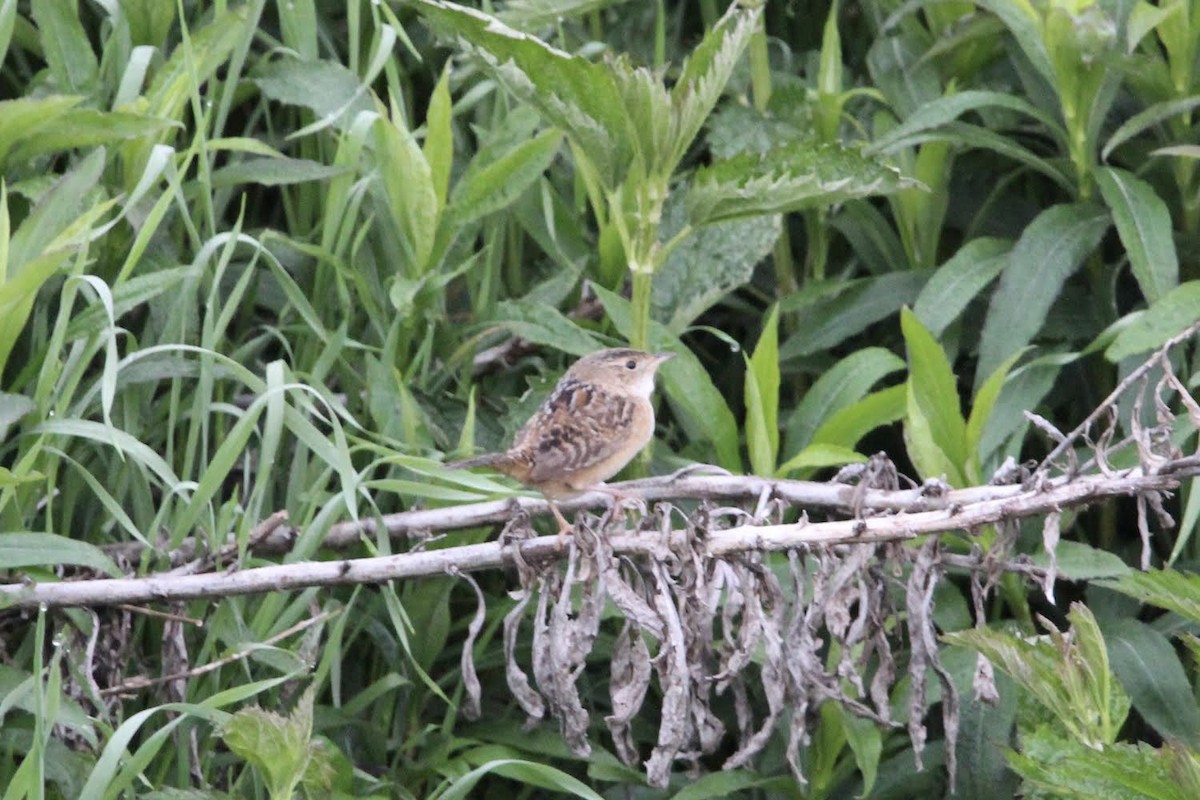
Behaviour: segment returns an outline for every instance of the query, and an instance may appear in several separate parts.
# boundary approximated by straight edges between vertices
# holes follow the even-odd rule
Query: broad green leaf
[[[480,779],[493,772],[525,784],[541,787],[559,793],[566,793],[585,800],[603,800],[603,798],[577,779],[557,769],[544,764],[517,759],[503,759],[486,763],[455,779],[441,790],[431,796],[431,800],[461,800],[476,796],[473,791]]]
[[[218,14],[204,27],[191,31],[187,42],[176,46],[166,63],[157,72],[146,93],[147,113],[172,121],[182,121],[184,109],[198,86],[206,82],[222,67],[228,64],[230,54],[242,41],[250,24],[249,9],[244,5]]]
[[[92,90],[98,72],[98,61],[81,21],[76,0],[32,0],[30,6],[40,37],[42,52],[60,91],[87,94]]]
[[[56,567],[62,565],[84,566],[103,572],[111,577],[122,577],[123,573],[104,552],[90,543],[51,533],[19,532],[0,532],[0,569],[18,569],[35,566]]]
[[[786,430],[787,452],[794,452],[807,447],[812,441],[814,432],[835,413],[858,401],[882,378],[905,368],[905,362],[890,351],[879,347],[867,347],[853,353],[824,371],[806,392],[789,417]]]
[[[852,449],[833,444],[815,443],[806,447],[779,467],[776,471],[776,475],[783,477],[798,470],[810,470],[853,463],[866,462],[866,457]]]
[[[1114,673],[1130,696],[1135,709],[1164,739],[1180,741],[1194,748],[1200,743],[1200,712],[1189,680],[1174,648],[1165,635],[1136,619],[1116,619],[1104,627],[1105,642]]]
[[[437,199],[430,167],[414,137],[405,125],[398,108],[393,108],[391,120],[381,116],[374,123],[378,175],[387,200],[386,210],[390,213],[403,239],[410,263],[400,267],[399,272],[415,278],[430,268],[429,259],[433,251],[438,215]]]
[[[211,178],[211,185],[215,188],[225,188],[241,184],[251,183],[267,186],[281,186],[307,182],[324,180],[349,173],[349,168],[324,164],[314,161],[284,157],[265,157],[240,160],[214,171]]]
[[[959,684],[959,707],[960,719],[956,744],[957,772],[955,778],[956,796],[975,798],[979,800],[1009,800],[1016,795],[1017,777],[1008,767],[1006,756],[1013,739],[1018,712],[1017,690],[1012,681],[1002,672],[997,672],[994,677],[999,698],[995,703],[983,698],[977,698],[969,685]]]
[[[1120,557],[1110,552],[1079,542],[1068,540],[1060,540],[1055,549],[1055,564],[1058,573],[1067,580],[1078,581],[1090,581],[1098,579],[1119,577],[1129,574],[1132,570]],[[1042,568],[1050,568],[1049,557],[1043,548],[1029,555],[1031,563]]]
[[[251,77],[266,98],[287,104],[309,108],[320,118],[330,118],[338,129],[348,131],[358,114],[376,110],[358,75],[339,63],[327,60],[305,61],[284,56],[272,60],[255,69]]]
[[[457,37],[477,55],[492,77],[520,100],[533,106],[548,120],[567,134],[577,151],[592,164],[603,185],[613,188],[621,182],[633,156],[629,141],[628,116],[613,71],[633,71],[626,62],[593,63],[582,57],[571,55],[510,27],[483,12],[452,3],[420,0],[416,4],[423,17],[442,33]]]
[[[1116,363],[1130,356],[1159,348],[1170,338],[1180,333],[1200,317],[1200,280],[1193,280],[1182,284],[1170,291],[1120,332],[1105,352],[1106,357],[1111,363]]]
[[[423,148],[425,160],[429,163],[439,210],[445,207],[447,200],[454,149],[452,121],[452,102],[449,89],[449,81],[450,71],[448,62],[430,98],[426,118],[426,133]]]
[[[777,461],[779,442],[779,425],[778,420],[780,377],[778,354],[778,306],[774,306],[768,315],[758,342],[752,356],[746,359],[745,401],[747,412],[746,429],[751,468],[754,473],[763,476],[773,475]]]
[[[976,389],[1010,356],[1031,342],[1042,326],[1065,281],[1095,248],[1111,222],[1107,211],[1085,204],[1054,206],[1042,212],[1026,229],[1011,251],[988,311],[981,336],[975,381]]]
[[[655,274],[652,295],[652,309],[654,318],[665,323],[674,334],[680,335],[702,314],[734,290],[750,281],[758,264],[771,252],[780,235],[782,219],[780,215],[764,215],[703,226],[694,230],[676,246]],[[685,221],[684,205],[676,189],[667,200],[659,239],[668,241],[681,230]]]
[[[1012,367],[1019,358],[1024,354],[1023,350],[1015,353],[999,366],[996,370],[983,384],[973,398],[971,411],[968,417],[966,431],[966,447],[973,464],[977,469],[979,453],[978,447],[986,426]],[[973,482],[982,480],[982,476],[973,473],[970,478]]]
[[[692,352],[660,323],[651,320],[649,333],[650,345],[654,350],[670,350],[678,355],[660,368],[662,387],[690,441],[698,444],[708,442],[718,465],[735,472],[741,469],[738,429],[734,416],[709,375]],[[629,337],[633,327],[632,312],[629,301],[597,285],[592,286],[614,326],[622,335]]]
[[[695,226],[727,219],[769,213],[780,213],[830,206],[852,198],[888,194],[906,188],[916,188],[920,184],[903,176],[894,168],[866,157],[857,151],[834,145],[815,146],[803,143],[779,148],[763,153],[744,153],[699,169],[688,196],[689,216]]]
[[[909,375],[907,383],[909,405],[905,428],[905,438],[911,449],[915,446],[914,461],[925,478],[936,477],[944,471],[952,486],[964,486],[964,470],[969,456],[966,423],[962,415],[955,376],[942,348],[908,308],[901,309],[901,325],[908,353]]]
[[[1151,105],[1134,115],[1124,122],[1112,133],[1101,152],[1100,156],[1102,161],[1107,161],[1112,152],[1121,145],[1170,118],[1186,114],[1200,107],[1200,96],[1195,95],[1182,99],[1176,99]]]
[[[913,304],[913,311],[923,324],[933,335],[938,336],[961,315],[969,303],[993,281],[1007,263],[1012,243],[1006,240],[988,237],[981,237],[969,241],[952,257],[935,270]]]
[[[929,270],[904,270],[879,276],[849,281],[832,281],[813,285],[780,303],[784,312],[795,312],[800,322],[796,331],[780,346],[781,359],[786,360],[829,350],[864,330],[870,325],[890,316],[915,300],[930,275]]]
[[[1008,757],[1010,765],[1023,778],[1024,796],[1052,798],[1103,798],[1107,800],[1188,800],[1196,795],[1183,791],[1177,776],[1173,775],[1166,748],[1156,748],[1143,742],[1137,744],[1117,743],[1101,748],[1087,745],[1046,725],[1021,735],[1022,752],[1010,751]]]
[[[902,118],[911,115],[928,103],[935,102],[943,95],[942,82],[935,62],[927,57],[928,43],[915,32],[901,26],[889,35],[881,35],[875,38],[868,51],[867,65],[874,83],[882,91],[890,106]]]
[[[13,147],[19,143],[33,138],[43,130],[52,129],[63,116],[84,98],[76,96],[50,96],[48,97],[26,97],[0,101],[0,167],[4,166]]]
[[[302,778],[311,754],[313,690],[310,686],[291,714],[286,716],[254,706],[241,709],[229,719],[222,732],[222,739],[232,752],[252,765],[263,776],[272,796],[289,797]]]
[[[561,134],[555,130],[547,130],[528,140],[515,145],[508,151],[485,158],[480,155],[473,159],[451,193],[445,225],[464,227],[485,216],[505,208],[536,183],[557,156],[561,143]]]
[[[689,782],[681,789],[670,796],[670,800],[708,800],[741,796],[739,793],[776,781],[776,778],[764,777],[749,770],[729,770],[709,773]]]
[[[1105,201],[1111,211],[1122,243],[1129,257],[1131,266],[1143,294],[1151,304],[1161,299],[1178,284],[1179,266],[1174,243],[1170,213],[1166,204],[1156,193],[1150,184],[1124,170],[1113,168],[1098,168],[1094,174]]]
[[[27,161],[44,154],[80,148],[87,148],[158,133],[172,126],[169,121],[133,113],[121,112],[108,112],[84,108],[70,108],[57,115],[54,124],[38,126],[36,136],[27,136],[14,146],[10,157],[15,162]]]
[[[907,404],[907,387],[905,383],[869,394],[860,400],[837,411],[824,421],[813,435],[811,445],[836,445],[847,448],[855,448],[862,437],[871,431],[899,420],[905,416]]]
[[[1036,409],[1053,388],[1064,367],[1081,357],[1075,353],[1049,355],[1034,359],[1017,369],[1007,378],[991,411],[984,423],[976,449],[981,465],[998,453],[1001,457],[1006,454],[1001,449],[1007,442],[1018,451],[1023,443],[1023,431],[1028,429],[1029,423],[1024,414],[1025,410]],[[1020,452],[1010,453],[1018,459]]]
[[[599,349],[600,345],[592,333],[583,328],[557,310],[534,300],[518,299],[499,303],[490,321],[501,325],[515,335],[539,345],[552,347],[576,356],[581,356]]]
[[[947,95],[921,105],[900,124],[864,148],[863,153],[868,156],[891,153],[907,145],[913,135],[941,127],[969,112],[993,108],[1013,111],[1031,117],[1049,129],[1061,131],[1061,127],[1053,118],[1022,98],[1001,92],[970,90]]]

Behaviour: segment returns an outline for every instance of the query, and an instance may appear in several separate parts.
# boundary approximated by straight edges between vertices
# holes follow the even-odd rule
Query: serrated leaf
[[[1129,572],[1119,579],[1098,581],[1098,585],[1117,591],[1151,605],[1178,613],[1193,622],[1200,622],[1200,575],[1185,573],[1172,569],[1163,569],[1144,572]]]
[[[707,119],[729,80],[731,74],[759,23],[760,7],[749,8],[731,4],[727,13],[707,32],[700,43],[683,62],[678,79],[671,90],[670,98],[674,118],[674,131],[669,163],[671,170],[682,159],[691,143]]]
[[[477,55],[493,78],[522,101],[533,106],[572,140],[577,152],[587,158],[604,184],[611,188],[616,186],[633,159],[629,144],[628,121],[621,94],[609,69],[629,69],[628,65],[618,66],[593,63],[582,57],[571,55],[506,25],[501,21],[482,12],[452,3],[420,0],[416,4],[422,16],[440,32],[456,37]]]
[[[270,186],[288,185],[313,181],[323,180],[350,173],[349,168],[324,164],[309,160],[286,157],[265,157],[240,160],[214,171],[211,180],[212,186],[221,188],[248,183]]]
[[[699,169],[688,196],[689,216],[695,226],[723,220],[768,213],[782,213],[832,205],[853,198],[894,193],[900,189],[920,187],[919,183],[903,176],[895,168],[863,156],[859,151],[833,145],[796,144],[761,153],[744,153]]]
[[[1169,339],[1182,331],[1200,318],[1200,280],[1185,282],[1169,292],[1121,331],[1105,351],[1105,357],[1111,362],[1116,363],[1130,356],[1159,348]]]
[[[1122,243],[1129,257],[1133,273],[1149,303],[1153,303],[1163,297],[1179,283],[1179,265],[1174,243],[1171,219],[1167,205],[1147,182],[1124,170],[1113,168],[1098,168],[1094,173],[1104,199],[1112,213]]]
[[[749,282],[757,264],[771,252],[783,226],[780,215],[764,215],[703,226],[695,230],[676,246],[655,274],[652,292],[652,309],[655,318],[665,323],[678,336],[702,314],[732,291]],[[685,211],[677,190],[667,199],[659,240],[668,240],[683,228]]]
[[[35,566],[56,567],[60,565],[72,565],[88,567],[103,572],[111,577],[120,577],[124,574],[102,550],[86,542],[51,533],[21,532],[1,532],[0,537],[0,564],[5,569],[18,569]]]
[[[1042,326],[1065,281],[1095,248],[1109,226],[1110,218],[1105,210],[1086,204],[1057,205],[1043,211],[1026,229],[1013,248],[989,307],[981,336],[975,381],[976,389],[1007,358],[1031,342]]]
[[[982,237],[969,241],[952,257],[935,270],[913,304],[913,310],[922,323],[933,335],[938,336],[964,311],[969,303],[992,282],[1007,263],[1007,257],[1012,247],[1011,241],[990,237]]]

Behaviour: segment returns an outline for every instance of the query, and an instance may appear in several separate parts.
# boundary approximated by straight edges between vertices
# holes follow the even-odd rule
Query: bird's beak
[[[667,361],[676,356],[675,352],[663,351],[653,354],[655,360],[655,364],[658,365]]]

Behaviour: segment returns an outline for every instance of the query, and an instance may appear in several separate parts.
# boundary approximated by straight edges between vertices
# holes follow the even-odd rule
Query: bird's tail
[[[488,467],[497,469],[501,469],[511,463],[511,457],[506,453],[501,452],[481,455],[473,458],[446,463],[444,466],[450,469],[464,469],[478,467]]]

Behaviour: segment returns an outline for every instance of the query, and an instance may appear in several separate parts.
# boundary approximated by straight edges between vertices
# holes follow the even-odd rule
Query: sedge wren
[[[658,367],[675,354],[668,352],[653,354],[631,349],[606,349],[585,356],[573,364],[530,420],[521,428],[509,450],[446,464],[451,468],[490,467],[544,494],[558,523],[560,537],[572,528],[554,502],[593,489],[604,489],[603,482],[621,470],[652,438],[655,426],[654,408],[650,400]]]

